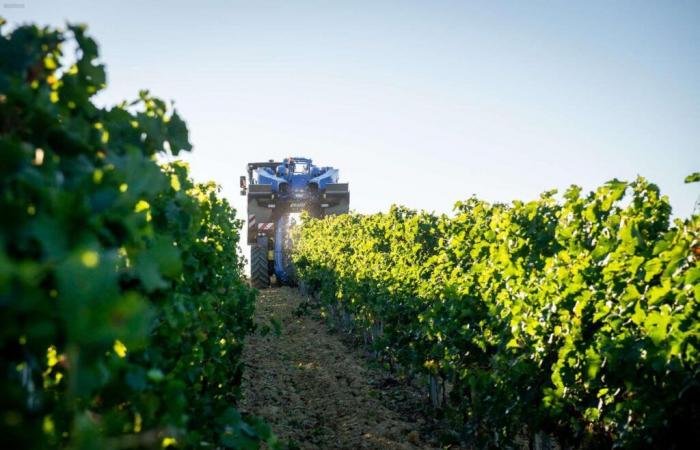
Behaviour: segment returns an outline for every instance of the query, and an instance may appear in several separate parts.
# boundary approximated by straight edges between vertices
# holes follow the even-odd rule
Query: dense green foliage
[[[24,25],[0,36],[0,349],[0,440],[2,448],[103,448],[219,446],[256,449],[261,439],[275,443],[266,425],[253,418],[242,418],[235,407],[240,388],[242,338],[251,328],[255,293],[241,281],[242,262],[237,252],[240,222],[213,184],[193,184],[183,163],[159,164],[156,155],[190,150],[187,128],[172,107],[142,91],[136,101],[109,108],[96,107],[91,98],[105,86],[105,68],[97,62],[97,45],[78,25],[67,33]],[[66,55],[61,48],[76,48]]]
[[[355,327],[374,333],[374,346],[396,365],[445,381],[447,396],[444,409],[479,446],[507,447],[517,433],[553,433],[561,444],[588,447],[700,447],[700,387],[699,383],[700,315],[700,215],[670,223],[671,206],[654,185],[641,178],[631,183],[614,180],[583,197],[580,188],[571,187],[559,202],[551,191],[535,201],[493,205],[473,198],[457,204],[455,217],[437,216],[394,207],[387,214],[334,216],[319,220],[306,219],[298,230],[295,259],[301,281],[328,305],[351,314]]]

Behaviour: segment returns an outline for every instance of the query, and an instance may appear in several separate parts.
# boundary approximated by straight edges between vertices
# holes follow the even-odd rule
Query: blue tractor
[[[265,162],[249,163],[247,169],[249,175],[241,177],[241,195],[247,195],[248,213],[248,243],[251,247],[250,265],[251,271],[250,277],[252,285],[257,288],[268,288],[273,274],[279,284],[294,285],[296,282],[291,261],[291,241],[288,233],[290,226],[290,215],[306,211],[312,218],[347,213],[349,209],[349,196],[348,183],[338,183],[339,171],[331,167],[320,167],[313,165],[311,158],[291,157],[279,162],[272,160]]]

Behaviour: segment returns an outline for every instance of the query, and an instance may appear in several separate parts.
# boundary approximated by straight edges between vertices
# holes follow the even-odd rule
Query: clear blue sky
[[[189,159],[196,179],[217,181],[239,210],[244,204],[236,186],[247,162],[295,155],[312,157],[317,163],[338,167],[351,188],[351,207],[363,213],[384,210],[393,203],[448,213],[455,201],[474,195],[492,201],[535,198],[542,191],[578,183],[588,190],[612,178],[631,179],[640,174],[658,183],[671,200],[677,216],[688,216],[700,191],[699,185],[683,185],[684,176],[700,169],[700,1],[465,2],[301,1],[61,1],[18,0],[25,8],[0,10],[11,24],[28,21],[61,26],[65,21],[86,22],[101,46],[102,59],[108,66],[108,90],[98,98],[103,105],[134,97],[144,87],[165,99],[173,99],[189,125],[195,149]]]

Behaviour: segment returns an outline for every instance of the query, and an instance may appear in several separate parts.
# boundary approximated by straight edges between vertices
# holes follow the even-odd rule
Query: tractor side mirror
[[[246,176],[241,176],[240,179],[240,189],[241,187],[240,195],[245,196],[247,193],[247,185]]]

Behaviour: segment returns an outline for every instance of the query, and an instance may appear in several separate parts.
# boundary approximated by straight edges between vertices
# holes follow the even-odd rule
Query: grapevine
[[[215,184],[194,184],[184,163],[159,164],[159,154],[176,155],[191,148],[186,125],[173,107],[143,90],[136,100],[103,109],[92,101],[106,85],[105,67],[99,62],[97,45],[82,26],[72,25],[65,31],[26,25],[0,33],[0,204],[3,218],[0,222],[0,374],[1,432],[2,448],[149,448],[214,446],[232,448],[257,448],[263,440],[273,447],[278,445],[268,426],[253,417],[243,417],[235,407],[240,394],[242,342],[251,328],[255,293],[242,282],[242,260],[238,252],[240,221]]]
[[[392,364],[433,380],[433,390],[447,386],[435,403],[452,418],[465,439],[481,446],[501,447],[526,430],[531,439],[543,432],[554,436],[561,445],[591,447],[653,447],[678,448],[700,439],[696,425],[699,413],[700,264],[694,252],[700,240],[700,215],[672,222],[670,204],[655,185],[641,178],[631,182],[612,180],[586,196],[574,185],[557,201],[556,192],[545,192],[537,201],[492,204],[473,198],[456,204],[454,217],[441,216],[394,207],[387,213],[367,215],[353,214],[316,220],[307,218],[296,232],[295,260],[302,283],[332,310],[341,309],[352,316],[355,327],[372,336],[373,346]]]

